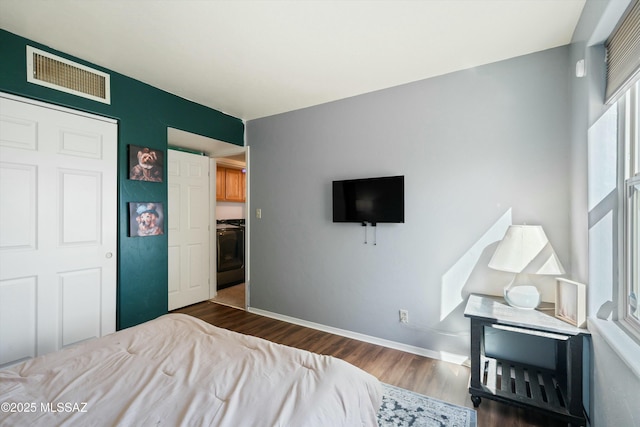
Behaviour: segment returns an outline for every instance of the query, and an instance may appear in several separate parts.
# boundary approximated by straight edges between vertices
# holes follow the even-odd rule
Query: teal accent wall
[[[128,236],[128,202],[164,202],[166,215],[167,194],[166,175],[163,184],[128,180],[128,148],[129,144],[149,147],[164,151],[166,159],[167,143],[167,128],[171,127],[238,145],[244,146],[244,123],[239,119],[168,93],[136,80],[68,55],[0,29],[0,91],[100,115],[118,120],[118,269],[117,330],[135,325],[167,313],[168,299],[168,270],[167,235],[140,238]],[[32,46],[107,73],[111,75],[111,104],[109,105],[68,94],[26,82],[26,45]]]

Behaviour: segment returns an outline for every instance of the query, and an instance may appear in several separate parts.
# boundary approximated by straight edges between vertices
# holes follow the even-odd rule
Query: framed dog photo
[[[152,182],[162,182],[164,174],[164,155],[163,151],[134,145],[129,145],[129,179]]]
[[[555,316],[560,319],[577,327],[583,327],[586,321],[586,285],[581,283],[561,278],[556,278],[556,285]]]
[[[164,211],[162,203],[150,202],[129,202],[129,209],[130,216],[129,227],[129,237],[144,237],[164,234]]]

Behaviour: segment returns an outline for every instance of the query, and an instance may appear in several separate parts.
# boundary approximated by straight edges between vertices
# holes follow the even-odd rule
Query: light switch
[[[260,219],[262,215],[262,212],[260,208],[257,208],[256,211],[256,218]]]

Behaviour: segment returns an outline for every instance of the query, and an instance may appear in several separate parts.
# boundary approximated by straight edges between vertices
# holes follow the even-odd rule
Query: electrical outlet
[[[399,312],[399,316],[401,324],[402,323],[409,323],[409,315],[408,310],[404,309],[400,309]]]

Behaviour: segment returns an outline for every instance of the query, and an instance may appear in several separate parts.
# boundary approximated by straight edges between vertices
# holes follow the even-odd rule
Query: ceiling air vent
[[[110,104],[110,76],[107,74],[32,47],[27,45],[27,81],[36,84],[108,104]]]

